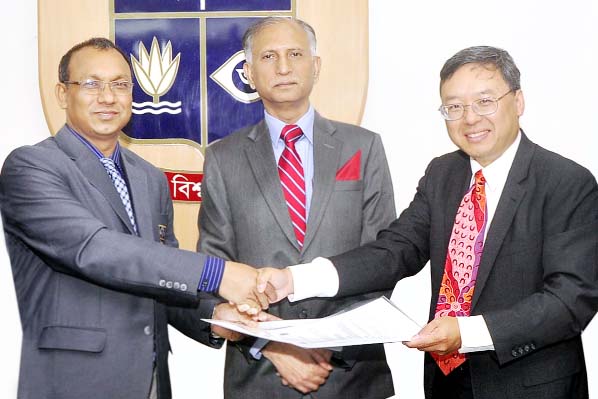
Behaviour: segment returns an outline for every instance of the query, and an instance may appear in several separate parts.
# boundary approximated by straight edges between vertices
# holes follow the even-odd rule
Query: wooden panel
[[[316,32],[318,43],[318,53],[322,59],[322,68],[319,80],[312,93],[311,100],[317,110],[328,118],[359,125],[362,118],[367,96],[368,72],[368,1],[362,0],[297,0],[297,16],[312,25]]]

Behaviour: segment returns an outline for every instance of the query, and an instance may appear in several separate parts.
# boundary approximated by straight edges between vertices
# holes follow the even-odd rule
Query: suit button
[[[162,287],[164,287],[166,285],[166,281],[164,280],[160,280],[159,282],[159,286]]]
[[[151,327],[149,326],[145,326],[144,329],[144,334],[149,336],[150,334],[151,336]]]
[[[516,349],[513,349],[511,353],[513,357],[518,357],[519,355]]]
[[[182,291],[186,291],[187,289],[187,285],[183,283],[180,286],[180,290]]]
[[[536,348],[534,344],[532,342],[530,345],[531,350],[535,350]]]
[[[166,284],[166,287],[170,289],[171,287],[172,289],[173,285],[172,281],[168,281]]]
[[[302,309],[299,315],[299,318],[304,319],[308,317],[308,313],[307,310],[303,309],[303,311]]]
[[[526,344],[524,347],[524,351],[527,353],[530,352],[531,349],[529,345]]]
[[[518,350],[519,355],[523,355],[524,353],[524,351],[522,347],[519,347]]]
[[[173,284],[173,288],[175,289],[179,289],[180,285],[180,283],[178,282],[174,282]]]

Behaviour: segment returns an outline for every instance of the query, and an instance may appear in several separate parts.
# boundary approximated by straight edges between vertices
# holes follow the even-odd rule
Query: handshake
[[[260,315],[261,311],[267,309],[271,303],[278,302],[293,293],[293,281],[292,274],[288,268],[282,269],[268,268],[256,269],[250,266],[238,262],[227,261],[225,265],[222,281],[218,293],[222,297],[228,300],[230,303],[235,305],[237,310],[241,313],[257,317]]]

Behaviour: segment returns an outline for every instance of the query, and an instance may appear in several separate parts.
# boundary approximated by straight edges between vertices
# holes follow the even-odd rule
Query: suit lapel
[[[288,239],[299,251],[300,249],[297,242],[281,187],[276,165],[272,144],[265,121],[263,120],[248,133],[249,143],[244,150],[256,182],[267,204],[279,225]]]
[[[506,235],[512,223],[517,210],[526,192],[524,185],[522,183],[527,177],[534,150],[534,144],[522,133],[520,144],[514,159],[499,201],[489,230],[486,237],[481,263],[479,267],[474,294],[472,301],[472,308],[475,308],[475,306],[491,271]]]
[[[339,166],[340,158],[342,147],[342,143],[333,137],[335,130],[334,126],[327,120],[316,113],[314,123],[314,145],[313,152],[314,172],[312,196],[310,206],[310,210],[303,250],[305,251],[313,240],[320,224],[335,186],[335,182],[336,172]]]
[[[91,184],[100,191],[114,211],[128,229],[130,233],[134,232],[127,214],[119,195],[114,186],[104,167],[93,153],[70,132],[64,127],[56,134],[56,140],[58,145],[76,164],[78,168]]]
[[[127,150],[121,147],[121,159],[123,168],[126,175],[136,223],[139,236],[153,239],[153,228],[157,228],[157,226],[152,226],[151,204],[152,202],[151,195],[148,191],[148,187],[147,174],[138,166],[136,161]],[[128,227],[133,230],[127,217]]]

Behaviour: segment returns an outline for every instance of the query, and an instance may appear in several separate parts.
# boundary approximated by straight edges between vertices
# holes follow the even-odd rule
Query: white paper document
[[[257,328],[252,328],[239,323],[210,319],[204,319],[204,321],[245,334],[270,340],[284,342],[307,348],[333,347],[393,342],[408,341],[422,329],[417,323],[403,312],[391,301],[384,296],[376,299],[356,304],[333,315],[318,319],[299,319],[263,322],[259,322]]]

